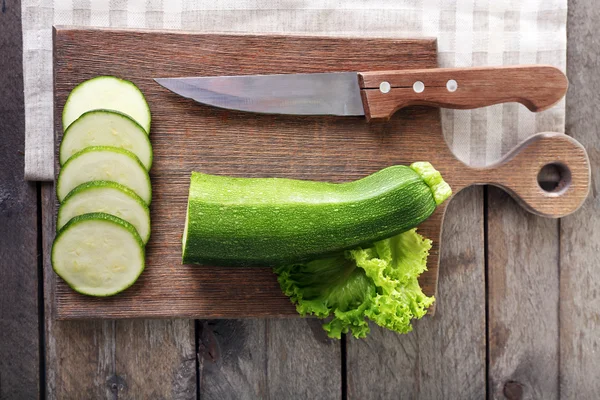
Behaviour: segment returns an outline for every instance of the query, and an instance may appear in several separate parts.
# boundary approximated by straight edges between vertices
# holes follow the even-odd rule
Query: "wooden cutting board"
[[[192,171],[246,177],[282,177],[339,182],[357,179],[391,165],[430,160],[456,192],[473,183],[493,183],[507,187],[530,210],[547,215],[562,215],[575,209],[588,192],[589,170],[585,153],[578,143],[564,135],[550,134],[535,136],[495,167],[474,170],[455,159],[442,136],[439,109],[421,107],[401,110],[389,122],[369,124],[360,117],[304,117],[261,115],[223,110],[201,105],[173,94],[155,83],[151,78],[164,77],[433,68],[437,66],[436,39],[405,40],[209,34],[171,32],[58,28],[54,32],[55,143],[57,150],[62,136],[61,114],[67,95],[78,83],[98,75],[113,75],[133,81],[147,97],[153,117],[150,135],[154,150],[154,162],[151,172],[153,195],[151,207],[152,235],[146,249],[146,269],[135,285],[116,297],[96,299],[75,293],[58,276],[55,304],[57,318],[125,318],[160,317],[217,318],[295,316],[295,308],[281,292],[274,274],[267,268],[230,268],[181,264],[181,244],[190,175]],[[418,230],[434,242],[426,271],[420,280],[426,294],[436,294],[441,228],[447,201]],[[537,175],[541,167],[550,162],[559,162],[571,170],[562,169],[564,192],[546,193],[537,184]]]

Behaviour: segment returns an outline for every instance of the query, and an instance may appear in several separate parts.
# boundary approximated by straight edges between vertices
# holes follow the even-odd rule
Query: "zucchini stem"
[[[441,173],[434,168],[430,162],[416,162],[410,165],[411,169],[421,176],[424,181],[430,188],[436,204],[439,205],[452,195],[451,187],[443,180]]]

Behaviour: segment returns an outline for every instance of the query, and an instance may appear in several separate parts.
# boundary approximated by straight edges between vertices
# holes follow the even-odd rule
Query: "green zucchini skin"
[[[237,178],[192,172],[183,244],[183,262],[205,264],[239,266],[273,266],[313,259],[387,238],[413,228],[429,217],[436,209],[434,191],[422,176],[410,167],[398,165],[390,167],[358,180],[346,183],[333,183],[275,178]]]

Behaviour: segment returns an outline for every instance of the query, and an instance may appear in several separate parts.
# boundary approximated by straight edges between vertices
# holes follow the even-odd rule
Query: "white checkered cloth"
[[[553,65],[565,71],[566,65],[566,32],[567,0],[315,0],[311,1],[291,0],[201,0],[197,1],[185,0],[22,0],[24,80],[26,125],[25,178],[29,180],[53,180],[52,25],[63,25],[167,29],[209,32],[296,33],[343,36],[404,38],[409,37],[438,37],[440,67],[450,67],[543,63]],[[544,131],[564,131],[564,99],[552,109],[541,113],[531,113],[523,106],[515,104],[500,105],[469,111],[442,110],[445,137],[456,155],[470,165],[486,165],[498,159],[516,144],[533,133]]]

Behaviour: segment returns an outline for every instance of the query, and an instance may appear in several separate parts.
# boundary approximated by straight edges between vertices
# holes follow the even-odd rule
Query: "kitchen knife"
[[[158,78],[156,82],[175,93],[201,103],[221,108],[268,114],[365,116],[368,121],[389,119],[394,112],[407,106],[420,105],[458,109],[470,109],[508,102],[520,102],[532,111],[542,111],[557,103],[565,94],[568,87],[567,77],[556,67],[541,65],[458,68],[444,68],[388,71],[293,74]]]

